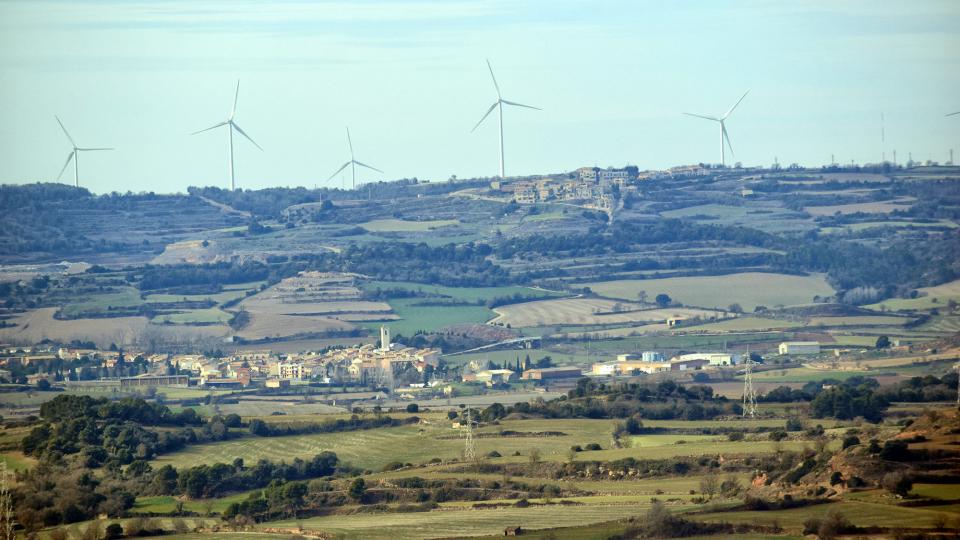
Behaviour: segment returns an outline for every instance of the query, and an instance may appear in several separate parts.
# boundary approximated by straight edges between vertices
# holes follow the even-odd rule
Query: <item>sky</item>
[[[699,1],[459,0],[216,2],[186,1],[0,1],[0,183],[54,182],[72,147],[53,118],[58,114],[79,146],[115,146],[115,151],[83,153],[79,181],[92,192],[183,192],[190,185],[229,186],[227,129],[189,135],[228,118],[237,81],[241,80],[235,120],[264,150],[239,137],[235,140],[237,187],[252,189],[276,186],[337,187],[350,178],[344,174],[327,180],[350,157],[344,128],[350,127],[357,159],[385,172],[358,170],[358,182],[412,178],[435,181],[497,175],[499,163],[496,115],[470,130],[497,97],[484,61],[490,60],[505,99],[544,109],[505,108],[506,175],[523,175],[632,164],[644,170],[719,160],[717,124],[681,114],[721,115],[746,91],[750,92],[726,123],[736,160],[748,165],[791,164],[817,166],[831,162],[878,162],[885,151],[888,158],[947,161],[950,147],[960,151],[960,116],[944,117],[960,108],[960,1],[806,0],[799,2],[764,0]],[[72,163],[60,181],[73,182]]]

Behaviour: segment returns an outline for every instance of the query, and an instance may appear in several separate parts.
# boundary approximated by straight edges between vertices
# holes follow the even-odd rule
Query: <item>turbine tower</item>
[[[504,165],[504,148],[503,125],[503,105],[509,105],[537,110],[543,110],[537,107],[521,104],[503,99],[489,61],[487,60],[488,69],[496,91],[498,100],[493,103],[471,131],[471,134],[478,128],[494,109],[498,109],[499,125],[499,140],[500,160],[499,177],[505,178]]]
[[[230,186],[232,191],[236,189],[235,176],[234,154],[233,133],[235,130],[250,141],[255,146],[262,151],[263,149],[245,132],[240,127],[234,120],[236,113],[240,81],[238,80],[236,88],[234,104],[230,115],[227,120],[216,124],[208,128],[194,132],[190,135],[195,135],[207,131],[224,126],[228,126],[229,146]]]
[[[719,117],[709,116],[690,113],[682,113],[686,115],[708,120],[714,121],[719,123],[720,131],[720,147],[721,165],[725,166],[725,146],[730,149],[731,156],[735,156],[727,131],[725,127],[725,122],[736,108],[743,100],[750,91],[746,91],[743,95],[726,113]]]
[[[383,171],[355,160],[354,155],[354,151],[348,126],[346,130],[350,155],[350,160],[343,165],[335,172],[331,175],[328,181],[332,179],[348,166],[351,166],[352,180],[352,189],[356,189],[355,165],[358,165],[379,172],[383,174]]]
[[[59,180],[72,159],[74,161],[75,169],[75,187],[79,187],[79,153],[86,151],[101,151],[112,150],[115,148],[88,148],[78,147],[70,135],[67,131],[59,117],[55,116],[56,119],[62,130],[72,145],[72,150],[68,156],[66,161],[57,178]]]

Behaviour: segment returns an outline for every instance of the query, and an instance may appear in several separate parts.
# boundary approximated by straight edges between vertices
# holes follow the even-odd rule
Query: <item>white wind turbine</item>
[[[229,160],[230,170],[231,190],[236,190],[235,179],[234,150],[233,143],[233,131],[235,130],[249,140],[255,146],[262,151],[263,149],[245,132],[241,128],[234,120],[236,112],[240,81],[238,80],[235,94],[235,98],[232,111],[228,119],[224,121],[207,128],[191,133],[193,135],[224,126],[228,126],[229,142]]]
[[[78,147],[70,135],[65,128],[58,116],[55,116],[62,130],[72,145],[72,149],[66,161],[57,178],[59,180],[69,164],[71,160],[74,160],[75,170],[75,187],[79,187],[79,153],[86,151],[101,151],[112,150],[115,148],[86,148]]]
[[[743,100],[750,91],[743,93],[743,95],[726,113],[719,117],[708,116],[690,113],[682,113],[686,115],[713,121],[718,122],[720,127],[720,147],[721,165],[725,165],[725,144],[730,150],[732,156],[734,156],[734,152],[731,145],[727,131],[725,127],[725,122],[735,109]]]
[[[489,108],[484,115],[471,131],[472,132],[476,130],[495,108],[498,109],[499,121],[499,134],[500,166],[499,173],[500,178],[505,178],[504,167],[504,148],[503,125],[503,105],[509,105],[539,110],[543,110],[539,108],[510,101],[503,99],[489,61],[487,59],[488,68],[497,93],[498,99]]]
[[[349,128],[346,128],[349,150],[351,159],[340,167],[337,171],[332,174],[328,180],[331,180],[348,166],[351,166],[352,180],[352,189],[356,189],[356,176],[355,178],[356,165],[370,169],[379,172],[383,174],[383,171],[371,166],[355,160],[354,155],[354,151],[350,135]]]

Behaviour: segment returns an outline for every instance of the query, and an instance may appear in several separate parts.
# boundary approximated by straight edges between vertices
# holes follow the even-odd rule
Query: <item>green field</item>
[[[899,298],[889,299],[866,307],[873,309],[906,310],[928,310],[936,308],[942,311],[946,311],[949,301],[960,302],[960,279],[936,286],[917,289],[919,296],[915,298]]]
[[[773,307],[780,305],[793,305],[810,303],[814,296],[828,296],[834,294],[834,290],[826,282],[823,275],[800,276],[781,274],[753,272],[715,276],[701,276],[637,280],[621,280],[583,284],[601,296],[626,300],[637,301],[639,291],[645,291],[651,301],[657,294],[666,293],[674,300],[690,306],[713,308],[724,308],[736,302],[746,310],[751,311],[758,305]]]
[[[133,308],[141,305],[145,302],[140,298],[138,290],[132,287],[125,287],[118,291],[105,293],[93,296],[81,297],[62,306],[61,315],[67,318],[77,318],[89,316],[100,316],[110,313],[111,309],[124,308]]]
[[[215,307],[206,309],[192,309],[170,314],[158,316],[154,320],[155,323],[164,324],[227,324],[233,315]]]
[[[464,323],[483,323],[492,318],[495,314],[484,306],[472,305],[435,305],[421,306],[416,304],[422,303],[428,300],[423,298],[401,298],[388,301],[393,310],[401,319],[389,322],[390,330],[395,334],[410,336],[420,330],[427,331],[434,331],[446,326]],[[371,322],[360,325],[375,331],[383,324],[378,322]]]
[[[360,224],[361,227],[371,232],[427,232],[442,227],[457,225],[460,224],[458,220],[413,221],[394,219],[377,219]]]
[[[148,303],[166,303],[211,301],[219,304],[239,298],[243,298],[246,294],[247,289],[231,289],[218,293],[202,295],[152,294],[146,296],[144,300]]]
[[[801,322],[746,316],[742,316],[717,322],[685,328],[682,327],[675,332],[728,332],[751,331],[758,331],[795,328],[803,326]]]
[[[355,466],[376,470],[393,461],[421,463],[435,456],[445,460],[458,459],[464,444],[457,432],[441,421],[421,426],[410,426],[340,433],[258,438],[250,437],[209,444],[191,446],[184,450],[162,456],[154,461],[154,467],[169,463],[180,467],[221,462],[228,463],[238,455],[252,462],[263,457],[274,460],[312,457],[322,451],[333,451],[343,460]],[[497,433],[500,429],[530,432],[559,431],[567,435],[550,437],[480,437],[476,439],[478,454],[485,454],[496,449],[503,457],[494,461],[525,461],[533,448],[539,449],[544,460],[559,461],[567,459],[568,449],[575,444],[599,443],[605,450],[579,453],[577,460],[609,460],[631,457],[642,459],[659,459],[682,455],[686,456],[768,452],[774,451],[776,445],[769,441],[752,441],[730,442],[719,436],[708,436],[661,434],[636,436],[631,448],[609,449],[614,420],[514,420],[502,421],[500,426],[485,426],[477,433]],[[787,441],[783,448],[797,450],[810,443],[803,441]],[[739,421],[731,421],[728,425],[736,425]]]
[[[245,500],[251,492],[244,492],[217,499],[203,500],[197,500],[187,499],[183,501],[183,510],[190,512],[195,512],[201,515],[206,513],[208,505],[211,511],[215,513],[222,513],[231,503]],[[160,514],[166,514],[176,512],[177,498],[170,496],[153,496],[149,497],[138,497],[132,510],[137,513]]]
[[[511,296],[515,294],[532,297],[548,297],[559,296],[563,294],[536,288],[516,286],[492,287],[452,287],[406,282],[370,281],[360,285],[365,291],[372,291],[378,289],[400,289],[421,292],[425,294],[447,297],[455,300],[467,302],[482,302],[493,298]]]

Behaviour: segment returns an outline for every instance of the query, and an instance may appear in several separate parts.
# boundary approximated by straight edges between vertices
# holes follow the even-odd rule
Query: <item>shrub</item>
[[[385,472],[396,470],[404,467],[404,463],[397,461],[388,463],[382,467],[382,471]]]
[[[108,540],[113,540],[119,538],[123,535],[123,527],[118,523],[112,523],[106,527],[105,532],[105,538]]]
[[[770,432],[768,436],[770,440],[775,441],[781,441],[787,438],[789,434],[782,430],[776,430]]]
[[[804,429],[803,421],[799,418],[795,417],[792,417],[787,419],[785,426],[785,430],[789,432],[803,431]]]
[[[602,448],[600,444],[596,443],[590,443],[586,445],[585,449],[588,451],[595,451],[602,450]]]
[[[727,435],[728,440],[731,441],[742,441],[744,438],[744,433],[740,431],[735,431],[737,432],[732,432]]]
[[[837,485],[843,483],[844,479],[842,474],[840,471],[836,471],[831,474],[830,481],[830,485]]]
[[[574,452],[579,452],[583,451],[583,448],[579,445],[572,445],[570,449]]]
[[[842,449],[848,448],[852,446],[860,445],[860,439],[856,436],[852,435],[844,438],[842,444]]]
[[[409,403],[406,408],[406,412],[411,413],[415,413],[419,412],[419,407],[417,403]]]
[[[502,457],[500,453],[495,450],[494,450],[485,455],[489,458],[497,458]]]

